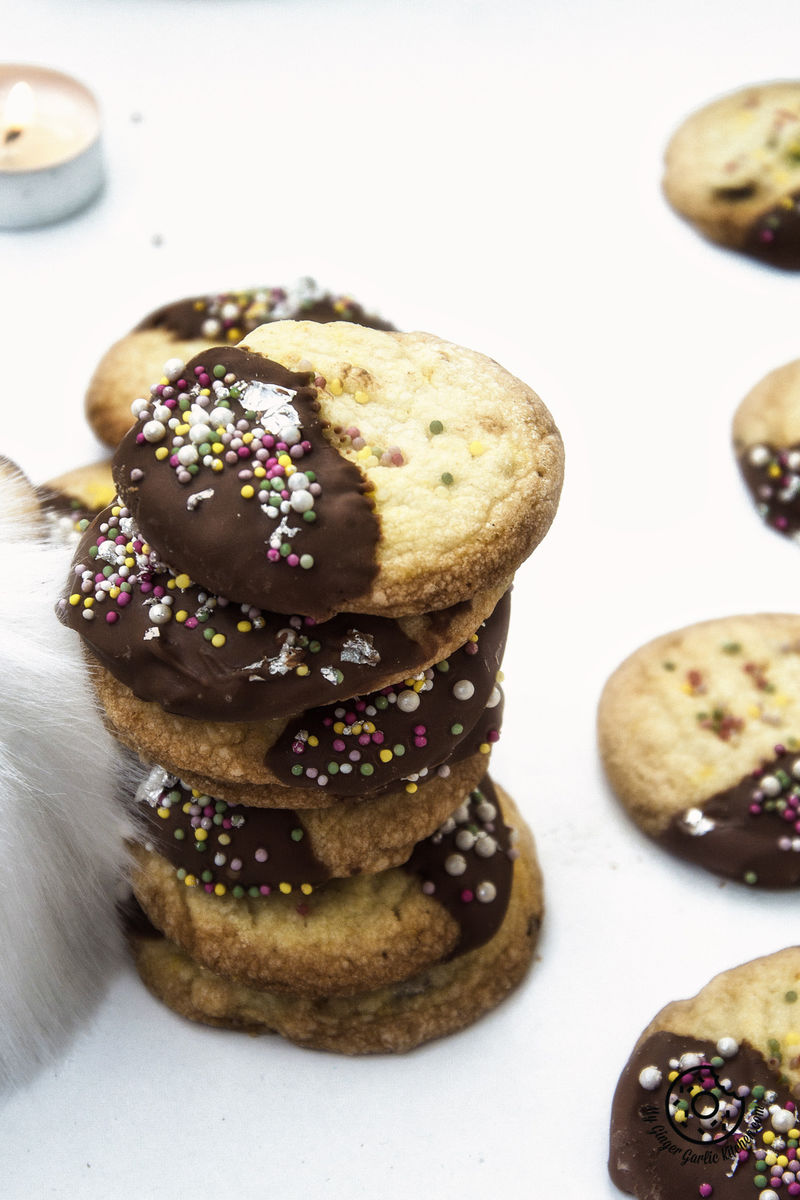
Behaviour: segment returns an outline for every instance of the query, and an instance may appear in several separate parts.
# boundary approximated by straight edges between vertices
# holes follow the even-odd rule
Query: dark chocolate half
[[[714,1200],[755,1199],[769,1187],[778,1155],[786,1155],[787,1165],[777,1164],[779,1196],[795,1195],[790,1186],[800,1182],[795,1101],[781,1072],[781,1047],[776,1040],[774,1055],[768,1062],[750,1043],[726,1037],[717,1042],[659,1031],[649,1036],[631,1057],[618,1082],[612,1106],[610,1140],[609,1172],[616,1187],[643,1200],[680,1200],[707,1196]]]
[[[716,794],[701,804],[674,816],[658,842],[674,854],[721,876],[763,888],[784,889],[800,886],[800,751],[791,752],[778,744],[773,760],[760,766],[734,786]]]
[[[736,458],[746,486],[760,515],[767,525],[786,536],[795,537],[800,533],[800,445],[778,448],[766,443],[760,443],[745,448]]]
[[[115,454],[112,471],[120,498],[162,562],[189,574],[193,580],[215,594],[275,612],[297,613],[323,620],[341,609],[345,602],[368,591],[378,571],[375,554],[380,528],[361,472],[329,443],[310,374],[292,372],[252,351],[224,346],[204,351],[178,370],[176,378],[166,385],[157,385]]]
[[[771,209],[759,217],[748,231],[742,248],[743,252],[765,264],[788,271],[800,270],[800,192],[795,192],[784,197]]]

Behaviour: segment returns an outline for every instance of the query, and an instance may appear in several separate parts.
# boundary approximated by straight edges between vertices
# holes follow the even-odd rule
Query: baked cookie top
[[[691,115],[677,130],[666,148],[663,190],[672,207],[706,237],[777,267],[800,270],[800,81],[782,81],[746,87],[716,100]]]
[[[612,788],[640,827],[672,852],[721,875],[763,887],[795,887],[800,885],[800,616],[784,614],[758,614],[712,620],[667,634],[640,648],[618,668],[606,684],[598,708],[599,751]]]
[[[340,610],[395,617],[449,607],[509,576],[549,529],[558,502],[564,462],[560,438],[548,411],[533,392],[489,359],[426,334],[389,333],[341,323],[281,322],[261,327],[238,348],[216,348],[174,371],[172,384],[140,402],[138,423],[125,437],[114,459],[114,476],[121,497],[145,537],[164,560],[218,594],[277,612],[292,612],[323,619]]]
[[[797,541],[800,534],[800,360],[795,360],[768,373],[744,398],[737,409],[733,421],[733,440],[735,453],[744,481],[762,519],[773,529]]]
[[[714,977],[693,999],[669,1003],[643,1032],[619,1081],[612,1107],[609,1168],[613,1182],[622,1190],[644,1200],[672,1200],[675,1196],[776,1200],[779,1196],[800,1194],[800,1020],[796,1011],[800,984],[800,948],[794,947],[752,961]]]

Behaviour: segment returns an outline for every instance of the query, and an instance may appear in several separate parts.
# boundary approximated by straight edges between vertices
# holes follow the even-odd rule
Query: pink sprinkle
[[[432,895],[435,891],[435,885],[431,882],[425,882],[422,886],[422,892],[427,895]]]
[[[307,440],[303,440],[300,444],[306,453],[310,452],[312,448],[312,444]]]
[[[418,737],[420,736],[414,738],[414,743],[417,748],[424,748],[427,744],[427,739],[424,737]]]
[[[259,889],[260,894],[264,896],[270,895],[271,891],[271,887],[268,885],[261,885]]]
[[[267,556],[268,560],[274,562],[279,561],[280,557],[279,551],[271,548],[267,552]]]
[[[287,556],[286,560],[288,565],[292,567],[295,567],[299,565],[299,556],[293,553]]]
[[[305,743],[301,740],[297,739],[292,744],[292,752],[297,755],[305,753]]]
[[[769,230],[763,230],[760,234],[760,240],[764,243],[771,243],[774,239],[774,235],[773,231]]]
[[[488,741],[492,743],[499,741],[500,734],[498,730],[495,729],[488,732]]]
[[[136,436],[136,440],[137,444],[144,444],[145,440],[143,433],[139,432]]]
[[[343,752],[346,748],[346,743],[341,739],[336,738],[333,743],[333,749],[338,752]]]
[[[180,461],[176,455],[171,455],[169,459],[169,465],[174,468],[176,468],[180,465]]]
[[[464,889],[461,893],[461,900],[466,903],[470,903],[474,898],[474,893],[469,889]]]
[[[477,643],[469,642],[463,648],[466,654],[475,655],[478,651],[478,647]]]
[[[106,623],[112,624],[116,622],[119,618],[119,614],[114,611],[110,611],[106,613]]]
[[[358,741],[360,745],[369,745],[371,741],[371,736],[367,733],[363,733],[358,737]]]
[[[209,385],[211,381],[209,376],[204,372],[198,376],[198,381],[203,388]]]
[[[268,857],[267,851],[263,848],[258,848],[255,852],[254,856],[257,861],[261,863],[266,862]]]
[[[425,724],[419,724],[414,727],[413,732],[417,735],[424,735],[427,731]]]
[[[153,585],[149,581],[143,580],[140,585],[140,589],[143,594],[150,593],[153,589]]]
[[[383,744],[385,739],[383,731],[377,730],[372,735],[372,743],[379,745]]]
[[[788,519],[784,516],[777,516],[775,519],[775,526],[780,529],[785,529],[788,525]]]
[[[193,629],[197,627],[199,623],[196,617],[189,617],[185,622],[185,626],[188,628]]]
[[[131,602],[131,594],[127,592],[122,592],[116,597],[116,602],[119,607],[124,607]]]
[[[702,1183],[699,1188],[699,1192],[700,1196],[705,1198],[711,1196],[713,1192],[713,1186],[707,1183]]]
[[[213,884],[209,883],[203,885],[204,889],[207,894],[211,894],[214,889]]]
[[[242,446],[238,448],[237,453],[240,458],[250,458],[250,449],[246,446]]]
[[[756,804],[751,804],[749,807],[749,812],[753,815],[760,815],[761,811],[762,811],[760,805]]]

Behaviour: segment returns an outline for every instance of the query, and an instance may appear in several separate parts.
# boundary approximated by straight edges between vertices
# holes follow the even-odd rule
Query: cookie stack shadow
[[[132,886],[142,913],[130,923],[130,944],[142,979],[173,1011],[209,1025],[280,1034],[300,1044],[347,1053],[401,1051],[463,1027],[494,1006],[521,980],[531,960],[542,913],[541,879],[531,836],[512,800],[487,774],[491,749],[500,735],[503,702],[499,683],[514,570],[549,526],[561,486],[561,443],[542,402],[525,388],[522,394],[540,422],[545,484],[521,503],[528,534],[499,530],[511,550],[476,551],[486,570],[440,562],[434,538],[412,569],[400,568],[402,546],[390,512],[401,503],[376,467],[404,468],[411,495],[427,486],[409,448],[416,434],[399,430],[395,445],[375,445],[381,431],[399,421],[385,395],[421,336],[287,324],[273,326],[269,347],[215,348],[179,364],[135,406],[137,424],[120,445],[113,468],[119,497],[85,530],[58,613],[82,635],[95,688],[109,728],[144,763],[135,808],[139,838],[132,847]],[[476,438],[468,429],[449,447],[450,460],[478,473]],[[358,429],[339,422],[335,404],[340,396],[371,410]],[[450,397],[442,385],[439,413],[429,412],[425,446],[445,431]]]

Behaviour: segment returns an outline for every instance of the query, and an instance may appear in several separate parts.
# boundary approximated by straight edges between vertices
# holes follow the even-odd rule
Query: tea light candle
[[[0,228],[15,229],[36,226],[59,220],[83,208],[99,194],[104,180],[98,105],[92,93],[76,79],[55,70],[30,65],[0,64]]]

